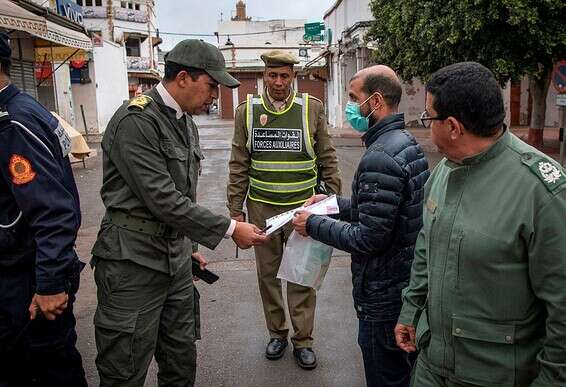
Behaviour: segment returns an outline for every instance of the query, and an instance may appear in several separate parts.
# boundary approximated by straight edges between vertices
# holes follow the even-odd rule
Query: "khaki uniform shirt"
[[[229,163],[230,173],[227,194],[227,203],[231,216],[237,216],[243,213],[243,207],[248,191],[249,179],[248,174],[251,162],[251,156],[246,147],[248,132],[246,125],[246,103],[242,102],[236,109],[235,116],[235,125],[230,162]],[[341,192],[341,182],[335,150],[328,132],[324,107],[321,101],[309,95],[309,125],[311,140],[317,158],[318,174],[330,192],[338,194]],[[293,98],[289,97],[284,104],[277,109],[273,104],[272,99],[265,90],[264,99],[268,108],[274,111],[281,111],[288,107],[293,102]]]

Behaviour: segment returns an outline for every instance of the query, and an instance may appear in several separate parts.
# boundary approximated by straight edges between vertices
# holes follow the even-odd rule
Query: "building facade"
[[[0,0],[0,28],[9,33],[12,52],[12,60],[11,81],[22,90],[37,99],[50,110],[58,112],[60,116],[74,126],[76,122],[75,108],[78,102],[73,98],[72,69],[69,63],[86,60],[92,50],[92,42],[80,20],[72,17],[63,7],[60,14],[57,10],[57,3],[43,2],[36,0],[32,1]]]
[[[374,44],[366,42],[365,37],[370,25],[373,21],[373,16],[369,7],[370,0],[336,0],[324,15],[324,22],[327,29],[327,45],[323,53],[327,60],[328,71],[329,75],[327,93],[328,104],[331,108],[327,111],[330,125],[340,128],[349,128],[344,112],[345,107],[348,100],[348,89],[349,81],[356,72],[375,63],[371,59],[371,50],[378,48]],[[422,83],[415,79],[410,83],[403,83],[403,95],[400,103],[399,110],[405,113],[405,117],[408,124],[416,125],[420,114],[424,108],[425,98],[425,91]]]
[[[128,92],[130,97],[140,94],[158,83],[160,79],[158,68],[158,54],[157,47],[161,42],[157,32],[157,25],[154,0],[75,0],[83,9],[85,25],[89,31],[98,41],[114,43],[122,46],[125,52],[126,66],[128,78]]]
[[[12,79],[16,85],[36,98],[49,109],[56,112],[80,132],[94,134],[102,133],[114,112],[124,101],[146,90],[159,82],[160,78],[157,62],[157,46],[161,41],[157,34],[154,0],[116,1],[104,0],[0,0],[0,25],[10,32],[14,63]]]
[[[239,103],[245,100],[247,94],[257,94],[263,92],[263,76],[264,64],[260,58],[261,54],[267,51],[277,49],[288,51],[296,56],[301,62],[294,67],[297,72],[297,76],[294,82],[294,89],[300,92],[307,92],[324,101],[326,97],[326,69],[324,65],[324,59],[320,56],[322,45],[318,43],[305,42],[303,37],[306,19],[255,20],[247,16],[245,3],[239,0],[236,5],[236,13],[232,19],[219,22],[217,34],[219,47],[225,58],[229,72],[241,82],[241,86],[236,89],[221,87],[219,101],[219,113],[223,119],[233,118],[235,109]]]
[[[375,42],[367,42],[365,36],[370,25],[374,20],[369,6],[370,0],[335,0],[324,16],[324,21],[329,39],[322,54],[327,58],[328,74],[327,98],[329,103],[328,116],[330,124],[335,127],[344,128],[350,127],[343,114],[348,98],[348,82],[357,71],[374,63],[371,58],[371,51],[379,48]],[[510,83],[502,90],[507,114],[506,122],[512,125],[530,125],[530,100],[528,88],[528,80],[525,76],[522,81],[512,85]],[[424,108],[426,91],[422,83],[416,78],[410,83],[403,83],[403,95],[400,103],[399,110],[404,113],[409,126],[418,126],[418,117]],[[559,126],[559,113],[556,104],[556,90],[550,87],[547,97],[546,126],[555,127]]]

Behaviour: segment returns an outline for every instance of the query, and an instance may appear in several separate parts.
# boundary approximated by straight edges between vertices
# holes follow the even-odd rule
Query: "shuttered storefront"
[[[36,99],[38,99],[37,88],[35,78],[34,61],[29,61],[16,59],[12,59],[11,78],[12,83],[16,85],[19,89],[29,94]]]

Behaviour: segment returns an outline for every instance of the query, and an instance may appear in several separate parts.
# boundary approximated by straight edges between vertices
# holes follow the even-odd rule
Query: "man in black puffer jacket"
[[[401,309],[401,292],[408,284],[416,237],[422,225],[422,213],[424,186],[429,174],[427,161],[422,150],[413,137],[405,128],[404,115],[397,112],[402,90],[400,82],[394,71],[388,67],[379,65],[359,71],[350,81],[349,90],[350,101],[347,106],[346,115],[353,128],[364,133],[362,138],[367,148],[359,164],[352,186],[352,195],[350,199],[338,197],[338,203],[340,208],[339,221],[326,217],[303,212],[296,215],[294,222],[297,232],[350,253],[352,257],[353,298],[359,322],[358,342],[362,350],[367,386],[409,386],[412,361],[395,345],[394,328]],[[316,195],[307,201],[306,205],[322,200],[325,195]]]

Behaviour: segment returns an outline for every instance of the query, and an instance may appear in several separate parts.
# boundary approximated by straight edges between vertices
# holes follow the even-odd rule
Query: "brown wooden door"
[[[223,119],[233,119],[234,117],[233,94],[233,90],[225,86],[220,86],[220,117]]]
[[[520,119],[521,103],[520,105],[521,97],[521,83],[512,83],[510,91],[510,116],[511,114],[510,121],[511,125],[514,126],[520,125]]]
[[[248,94],[254,94],[254,95],[258,94],[257,85],[257,80],[255,74],[253,78],[247,77],[243,77],[238,79],[241,84],[238,89],[238,103],[245,101]]]
[[[311,80],[308,76],[299,75],[298,78],[298,91],[302,93],[308,93],[313,96],[319,99],[326,105],[325,94],[325,81],[318,79]]]

